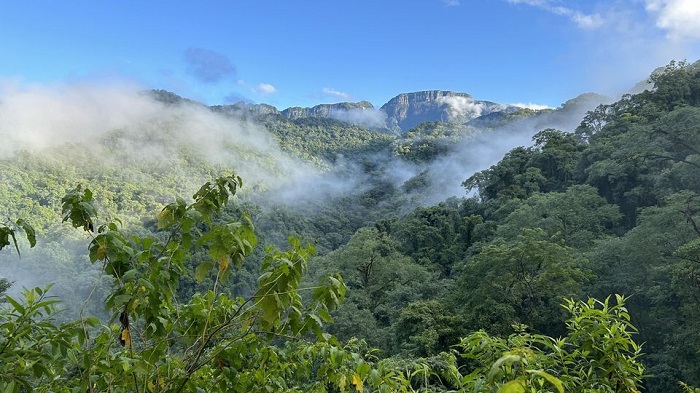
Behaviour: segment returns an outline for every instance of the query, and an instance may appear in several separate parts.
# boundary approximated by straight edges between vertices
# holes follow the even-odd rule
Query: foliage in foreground
[[[643,375],[639,346],[631,339],[634,331],[620,295],[615,305],[591,299],[587,302],[568,301],[565,307],[572,316],[567,322],[568,336],[559,339],[520,332],[505,339],[492,337],[481,331],[468,335],[450,352],[423,359],[377,359],[373,351],[355,339],[344,345],[323,331],[323,325],[332,321],[329,313],[345,296],[345,286],[340,276],[330,276],[312,288],[299,287],[313,249],[292,239],[288,251],[267,250],[256,292],[248,298],[231,297],[217,289],[233,268],[240,266],[257,241],[248,219],[220,224],[214,219],[241,185],[239,177],[229,176],[204,184],[190,204],[180,199],[164,208],[158,217],[159,236],[141,237],[126,233],[117,222],[99,223],[90,190],[78,186],[63,198],[63,217],[77,228],[81,228],[90,236],[89,253],[91,262],[101,264],[105,274],[112,279],[112,290],[105,302],[113,324],[90,317],[67,323],[58,323],[54,318],[58,301],[47,295],[48,287],[25,290],[22,301],[6,295],[7,305],[0,312],[0,377],[0,392],[44,391],[81,392],[278,391],[381,391],[410,391],[543,392],[583,391],[588,392],[638,391]],[[205,250],[211,259],[193,269],[198,280],[214,275],[213,287],[183,303],[177,301],[178,277],[185,273],[188,258],[197,250]],[[302,291],[311,293],[303,302]]]

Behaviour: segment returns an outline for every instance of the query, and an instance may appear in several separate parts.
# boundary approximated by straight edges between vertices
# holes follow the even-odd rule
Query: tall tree
[[[507,334],[512,331],[512,325],[524,324],[537,331],[552,334],[559,334],[564,330],[561,324],[563,311],[559,300],[561,296],[579,297],[583,284],[591,277],[584,261],[577,259],[572,249],[552,240],[543,229],[524,229],[519,237],[508,241],[498,238],[483,247],[480,252],[465,261],[452,293],[452,304],[466,320],[470,329],[485,329],[495,334]]]

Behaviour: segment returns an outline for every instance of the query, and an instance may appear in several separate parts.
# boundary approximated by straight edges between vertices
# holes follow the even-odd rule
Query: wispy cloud
[[[646,0],[646,10],[656,18],[656,26],[666,31],[670,39],[700,39],[700,6],[699,0]]]
[[[538,8],[559,15],[569,18],[573,22],[580,28],[589,29],[597,28],[603,25],[604,19],[600,14],[594,13],[590,14],[568,7],[557,5],[555,1],[551,0],[506,0],[512,4],[522,4]],[[695,0],[687,0],[691,2]]]
[[[553,109],[553,108],[547,105],[544,105],[532,103],[512,103],[514,104],[510,104],[510,105],[528,109],[536,110]]]
[[[385,112],[374,108],[354,108],[356,109],[344,110],[339,110],[331,111],[330,116],[331,117],[338,120],[362,126],[366,128],[386,128],[386,124],[387,116]]]
[[[604,16],[604,24],[600,28],[587,32],[585,38],[573,49],[580,62],[586,64],[586,76],[592,83],[590,90],[605,94],[613,97],[628,90],[637,83],[646,79],[651,71],[673,59],[680,60],[685,59],[692,60],[697,59],[700,52],[700,35],[691,31],[700,27],[696,21],[700,19],[697,13],[700,2],[696,0],[681,1],[675,0],[628,0],[624,1],[596,0],[581,2],[581,7],[585,5]],[[684,4],[687,8],[679,15],[679,7]],[[687,15],[690,21],[682,22],[683,13]],[[574,0],[569,0],[566,4],[574,4]]]
[[[349,100],[351,97],[348,93],[342,92],[332,88],[323,88],[322,91],[323,94],[344,100]]]
[[[443,3],[448,6],[452,7],[455,6],[459,6],[460,4],[460,0],[443,0]]]
[[[484,105],[469,97],[457,96],[449,96],[445,97],[438,97],[437,102],[442,105],[447,105],[447,110],[452,121],[455,120],[460,120],[462,121],[472,119],[481,116],[484,106]]]
[[[228,77],[236,76],[236,68],[227,56],[211,50],[200,48],[188,48],[185,53],[185,60],[188,72],[197,78],[201,82],[212,84],[220,81]]]
[[[263,95],[267,95],[272,94],[277,92],[277,90],[273,85],[266,83],[260,83],[258,86],[252,89],[255,93]]]

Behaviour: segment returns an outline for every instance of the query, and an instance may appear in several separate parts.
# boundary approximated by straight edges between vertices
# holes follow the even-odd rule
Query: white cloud
[[[437,100],[438,103],[448,105],[448,113],[451,119],[449,120],[455,120],[472,119],[481,116],[484,106],[471,98],[462,96],[447,96],[443,97],[439,97]]]
[[[101,166],[113,164],[126,169],[132,164],[187,173],[188,160],[183,160],[182,152],[212,164],[233,168],[251,185],[264,184],[266,188],[284,187],[317,174],[315,169],[282,151],[275,137],[261,126],[254,123],[220,115],[203,106],[186,103],[178,104],[165,104],[142,92],[142,88],[123,81],[109,85],[79,84],[53,86],[6,84],[0,79],[0,142],[0,159],[10,159],[19,149],[39,153],[69,144],[85,146],[94,157],[99,157]],[[241,150],[250,155],[242,159]]]
[[[646,10],[653,14],[656,18],[656,26],[668,32],[669,38],[676,39],[700,39],[700,1],[696,0],[646,0]]]
[[[536,110],[553,109],[553,108],[547,105],[544,105],[532,103],[512,103],[514,104],[510,104],[510,105],[528,109]]]
[[[335,110],[330,113],[330,117],[353,124],[359,125],[366,128],[385,128],[387,116],[385,112],[372,108],[354,108],[356,109],[344,110]]]
[[[603,25],[604,19],[598,14],[585,14],[574,10],[572,14],[568,15],[571,19],[575,23],[581,28],[588,29],[594,29],[599,27]]]
[[[524,4],[532,6],[539,7],[546,6],[547,4],[547,0],[508,0],[509,3],[514,4]]]
[[[253,91],[258,94],[264,95],[271,94],[275,93],[277,91],[275,87],[273,85],[265,83],[261,83],[255,88],[253,88]]]
[[[452,7],[453,6],[458,6],[460,5],[460,1],[458,0],[443,0],[443,3],[448,6]]]
[[[344,100],[349,100],[351,96],[348,94],[344,92],[342,92],[332,88],[323,88],[322,91],[323,94],[335,97]]]
[[[567,17],[579,27],[586,29],[592,29],[600,27],[604,24],[604,20],[602,16],[596,13],[592,14],[588,14],[572,8],[554,5],[552,0],[506,0],[512,4],[523,4],[534,7],[559,15]],[[688,0],[692,2],[696,0]]]

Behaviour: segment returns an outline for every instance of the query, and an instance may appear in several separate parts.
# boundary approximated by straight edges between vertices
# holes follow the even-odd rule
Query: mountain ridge
[[[226,115],[244,118],[256,118],[268,116],[278,116],[290,120],[296,120],[308,118],[329,118],[364,127],[372,130],[397,134],[403,134],[425,122],[439,122],[460,124],[491,128],[495,126],[518,118],[538,116],[548,117],[569,115],[573,107],[578,108],[574,112],[579,116],[601,104],[610,102],[611,98],[595,93],[584,93],[561,104],[558,108],[540,109],[532,109],[521,106],[476,99],[468,93],[445,90],[424,90],[407,93],[400,93],[378,108],[368,101],[344,102],[317,105],[310,107],[291,107],[281,110],[272,105],[264,103],[251,103],[242,101],[232,104],[208,106],[211,110]],[[164,90],[151,90],[151,95],[157,100],[167,104],[190,103],[207,106]]]

